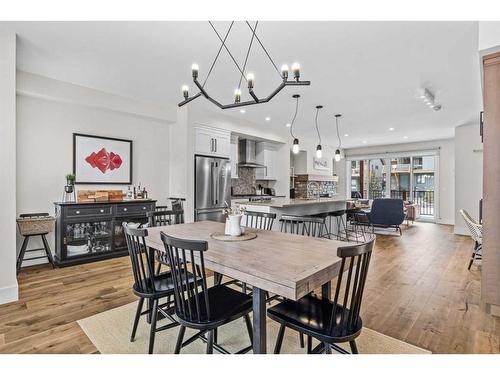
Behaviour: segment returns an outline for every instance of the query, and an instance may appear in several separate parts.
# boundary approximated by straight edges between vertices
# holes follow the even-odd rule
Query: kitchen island
[[[300,216],[313,215],[339,210],[346,210],[346,199],[338,197],[334,197],[332,198],[312,198],[304,199],[276,198],[265,201],[241,202],[235,203],[247,211],[274,213],[276,214],[276,219],[272,230],[279,230],[279,220],[282,215],[296,215]],[[245,216],[242,219],[242,225],[246,222]]]

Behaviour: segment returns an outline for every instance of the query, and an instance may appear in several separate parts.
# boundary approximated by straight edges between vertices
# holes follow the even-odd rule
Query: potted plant
[[[225,232],[226,235],[235,236],[239,236],[242,234],[241,227],[241,219],[245,211],[246,210],[238,206],[233,207],[226,207],[223,211],[224,214],[227,215],[226,221]]]
[[[75,177],[75,175],[73,174],[68,174],[67,173],[66,178],[67,183],[65,187],[65,192],[68,193],[72,193],[74,189]]]

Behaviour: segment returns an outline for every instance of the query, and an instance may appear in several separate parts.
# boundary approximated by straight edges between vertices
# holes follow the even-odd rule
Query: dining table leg
[[[322,285],[321,290],[322,298],[330,299],[331,297],[331,281],[328,282]]]
[[[253,287],[253,350],[254,354],[266,354],[267,350],[266,318],[266,291],[256,287]]]

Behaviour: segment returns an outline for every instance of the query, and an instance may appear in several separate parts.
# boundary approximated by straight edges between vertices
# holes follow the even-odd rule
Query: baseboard
[[[461,235],[471,236],[470,235],[470,231],[467,230],[467,228],[460,226],[455,225],[454,230],[454,234]]]
[[[16,284],[14,285],[9,286],[1,288],[0,289],[0,305],[3,304],[16,301],[18,300],[18,285]]]
[[[454,225],[455,223],[453,219],[442,218],[437,220],[436,219],[436,223],[440,224],[449,225]]]

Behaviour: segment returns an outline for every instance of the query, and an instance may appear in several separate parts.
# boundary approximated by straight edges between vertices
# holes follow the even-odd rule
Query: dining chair
[[[148,221],[148,227],[155,227],[176,224],[180,224],[184,223],[184,214],[183,210],[176,210],[164,209],[168,206],[156,206],[154,212],[147,212],[146,214]],[[161,271],[162,264],[168,264],[164,253],[157,253],[156,256],[157,263],[156,268],[156,274],[160,273]]]
[[[154,271],[154,255],[146,245],[145,240],[148,234],[147,229],[139,229],[128,227],[126,222],[123,226],[134,277],[133,292],[139,299],[132,330],[130,341],[134,341],[140,317],[147,314],[150,319],[150,333],[148,354],[153,353],[156,332],[171,328],[178,326],[178,322],[172,317],[173,309],[171,298],[174,292],[174,285],[171,272],[164,272],[157,275]],[[158,313],[167,318],[172,322],[162,327],[157,328],[157,319]],[[194,279],[192,274],[186,273],[183,275],[186,283],[192,283]],[[144,300],[148,300],[148,305],[152,307],[142,312]],[[159,300],[166,297],[168,303],[160,305]]]
[[[273,225],[276,218],[276,213],[270,213],[250,211],[245,211],[245,218],[246,216],[245,226],[248,227],[263,230],[272,230]]]
[[[180,327],[174,353],[179,355],[181,348],[200,338],[207,343],[206,354],[212,354],[215,347],[220,353],[229,353],[213,339],[218,328],[239,318],[244,317],[251,345],[237,352],[244,353],[252,349],[252,326],[249,315],[252,309],[252,298],[249,296],[223,284],[218,284],[208,289],[204,255],[208,248],[207,241],[188,240],[171,237],[161,231],[161,236],[171,269],[174,288],[175,311]],[[191,268],[194,276],[194,283],[184,283],[184,274]],[[186,327],[200,331],[183,342]],[[195,264],[200,267],[191,267],[189,266]]]
[[[473,219],[466,210],[462,209],[461,208],[460,212],[471,234],[471,237],[474,241],[474,245],[472,255],[468,265],[468,269],[469,271],[475,259],[482,259],[482,253],[481,255],[482,247],[482,225]]]
[[[321,237],[328,232],[326,224],[326,216],[308,216],[286,215],[282,215],[279,221],[280,223],[280,230],[282,233],[286,233],[302,235],[313,237]]]
[[[314,216],[282,215],[280,219],[280,231],[283,233],[295,234],[313,237],[322,237],[329,232],[326,223],[326,215]],[[305,345],[303,332],[300,332],[299,336],[300,342],[302,349]]]
[[[350,353],[336,344],[349,342],[352,353],[357,355],[358,351],[355,340],[360,334],[363,326],[360,311],[371,256],[376,236],[371,235],[367,242],[350,246],[341,247],[337,248],[337,255],[341,260],[335,293],[333,300],[328,296],[319,297],[309,294],[296,301],[286,300],[268,309],[267,314],[271,319],[281,323],[274,351],[275,354],[279,354],[282,345],[285,329],[289,328],[308,336],[307,353],[321,353],[330,354],[333,350],[346,354]],[[312,349],[312,338],[319,340],[320,344]]]

